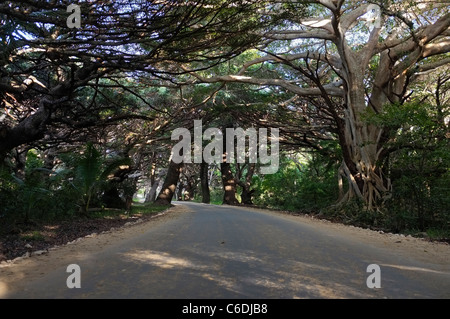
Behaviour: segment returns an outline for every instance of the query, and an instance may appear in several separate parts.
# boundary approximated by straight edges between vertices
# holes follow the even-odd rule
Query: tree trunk
[[[226,151],[227,147],[227,143],[226,134],[223,134],[223,159],[221,164],[221,175],[223,187],[224,191],[223,204],[232,205],[238,205],[239,203],[236,197],[236,181],[233,173],[231,169],[231,164],[227,160],[227,153]],[[234,127],[231,125],[224,125],[222,132],[226,132],[226,127]]]
[[[183,201],[184,200],[183,195],[183,191],[184,187],[182,183],[178,183],[178,186],[176,190],[175,195],[176,200],[181,201]]]
[[[155,204],[162,205],[169,205],[171,202],[178,184],[180,174],[183,166],[183,162],[178,164],[171,161],[170,162],[166,177],[160,193],[159,193],[158,197],[155,202]]]
[[[236,184],[234,176],[231,169],[230,163],[224,162],[221,164],[222,184],[223,182],[224,193],[223,204],[234,205],[238,205],[239,203],[235,196],[236,194]]]
[[[358,69],[353,72],[349,72],[347,83],[349,87],[346,99],[345,119],[340,131],[340,142],[343,153],[342,174],[347,179],[349,187],[348,192],[341,198],[341,203],[348,201],[355,197],[363,201],[368,210],[373,210],[379,208],[390,193],[391,189],[391,184],[389,179],[384,175],[381,167],[383,152],[383,137],[385,133],[382,128],[377,127],[364,122],[362,116],[366,108],[366,95],[364,89],[363,77],[358,74]],[[371,95],[371,103],[377,103],[385,97],[379,95]],[[357,59],[352,56],[353,60],[349,58],[353,68],[357,66]]]
[[[2,156],[18,146],[38,140],[44,137],[44,133],[46,130],[46,125],[50,117],[51,113],[49,109],[43,105],[42,105],[35,113],[25,119],[14,127],[10,128],[4,126],[0,126],[0,153]]]
[[[200,165],[200,177],[201,181],[202,197],[202,203],[206,203],[209,204],[210,202],[210,195],[208,169],[209,165],[204,160]]]
[[[157,187],[159,186],[159,178],[157,181],[156,176],[156,169],[155,156],[152,156],[152,162],[150,176],[150,189],[146,195],[145,198],[144,202],[147,203],[154,202],[155,200]]]
[[[253,205],[252,198],[252,196],[254,192],[254,190],[250,190],[249,188],[244,188],[243,187],[241,196],[242,202],[243,204],[248,205]]]
[[[252,163],[250,163],[245,177],[245,181],[243,182],[239,182],[239,184],[242,188],[241,199],[242,199],[242,203],[248,205],[253,205],[252,198],[254,191],[255,190],[251,190],[251,185],[252,179],[256,165]]]
[[[137,190],[137,178],[128,178],[122,183],[126,183],[123,188],[124,188],[125,205],[125,209],[130,212],[133,202],[133,197]]]
[[[157,178],[159,179],[155,179],[155,180],[151,185],[151,187],[145,199],[145,203],[150,203],[155,201],[156,197],[156,193],[159,185],[160,185],[161,181],[161,179]]]
[[[195,196],[195,190],[196,188],[194,183],[196,182],[189,179],[186,182],[185,188],[185,192],[183,200],[188,201],[193,200]]]

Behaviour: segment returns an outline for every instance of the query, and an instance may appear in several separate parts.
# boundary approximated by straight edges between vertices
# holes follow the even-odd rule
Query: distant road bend
[[[65,264],[57,267],[46,267],[55,256],[53,251],[35,262],[43,262],[43,274],[38,278],[30,280],[25,272],[21,277],[20,289],[6,289],[0,297],[7,298],[177,298],[185,299],[204,298],[384,298],[450,298],[450,263],[437,264],[392,251],[392,246],[361,239],[342,232],[335,228],[322,226],[318,223],[306,223],[300,218],[247,208],[182,202],[174,203],[186,206],[190,211],[157,223],[149,223],[145,229],[119,240],[113,238],[104,245],[91,252],[82,253],[78,244],[60,248],[68,250],[69,262],[81,266],[81,289],[67,289],[66,282],[68,275]],[[371,273],[366,271],[369,264],[378,264],[381,270],[381,288],[368,288],[366,282]]]

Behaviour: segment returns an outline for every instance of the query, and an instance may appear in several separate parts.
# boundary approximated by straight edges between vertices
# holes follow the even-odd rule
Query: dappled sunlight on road
[[[339,269],[292,259],[279,260],[279,269],[268,268],[267,263],[272,264],[272,257],[268,254],[259,254],[256,256],[254,252],[249,250],[219,252],[202,250],[195,253],[205,256],[203,258],[213,257],[223,262],[223,259],[229,261],[245,263],[248,270],[239,275],[239,279],[233,278],[225,280],[219,276],[215,275],[208,275],[209,278],[218,282],[224,281],[229,288],[234,281],[234,290],[239,291],[236,286],[253,286],[267,289],[272,291],[275,296],[280,293],[290,292],[293,298],[352,298],[350,297],[363,298],[365,295],[360,291],[365,289],[365,281],[361,281],[361,290],[354,287],[359,284],[354,274],[349,270]],[[353,278],[348,285],[339,284],[334,280],[338,276],[345,278]],[[334,279],[329,278],[330,274],[333,274]],[[321,280],[315,278],[325,278]],[[326,277],[330,279],[328,283]],[[243,292],[248,289],[242,289]],[[317,273],[321,273],[318,277]]]
[[[124,256],[138,262],[147,263],[152,265],[158,267],[166,269],[179,268],[188,268],[199,269],[199,267],[188,260],[171,256],[167,253],[148,250],[138,250],[123,254]]]
[[[344,279],[349,278],[355,278],[355,274],[348,270],[342,270],[336,271],[330,267],[289,259],[279,261],[279,267],[275,269],[268,267],[273,261],[269,255],[260,254],[256,255],[253,251],[246,250],[236,251],[213,251],[190,249],[187,251],[183,251],[183,255],[191,257],[177,256],[164,252],[149,250],[135,250],[121,254],[129,261],[151,265],[158,268],[172,270],[183,276],[196,276],[205,280],[211,282],[228,291],[244,297],[254,296],[258,291],[271,298],[365,298],[363,292],[365,285],[364,280],[360,284],[360,289],[355,289],[359,284],[358,279],[349,279],[348,285],[336,283],[335,277],[340,276]],[[229,274],[235,272],[235,277]],[[330,277],[331,272],[334,277]]]
[[[219,252],[215,251],[210,251],[205,255],[209,256],[214,257],[220,257],[221,259],[232,260],[245,263],[250,262],[254,262],[261,263],[264,261],[258,257],[251,255],[254,254],[250,251],[242,251],[238,252],[232,251],[223,251]],[[196,253],[204,255],[204,251],[202,252],[196,251]]]
[[[296,260],[289,259],[284,261],[287,266],[292,269],[301,271],[303,269],[309,269],[317,271],[321,271],[325,273],[343,274],[348,273],[348,272],[342,269],[337,269],[316,264],[308,263]]]
[[[336,275],[331,278],[327,272],[314,273],[310,273],[306,270],[294,270],[290,272],[282,271],[275,272],[275,274],[267,276],[265,279],[267,283],[274,280],[273,277],[278,278],[283,281],[279,283],[276,288],[280,291],[289,290],[295,298],[331,298],[335,299],[342,298],[363,298],[367,297],[367,291],[364,295],[365,283],[363,281],[359,283],[356,279],[348,280],[348,284],[339,284]],[[355,278],[355,275],[349,272],[342,272],[342,278],[344,282],[348,278]],[[358,285],[361,286],[357,289]]]
[[[220,287],[224,288],[229,291],[232,292],[236,293],[240,295],[245,295],[244,291],[239,283],[236,282],[236,278],[232,278],[224,276],[220,274],[207,273],[203,273],[199,275],[204,279],[217,283]]]

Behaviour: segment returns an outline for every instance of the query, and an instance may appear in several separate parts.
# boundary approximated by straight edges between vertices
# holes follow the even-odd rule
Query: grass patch
[[[117,209],[106,208],[102,209],[101,209],[94,211],[89,212],[88,217],[91,218],[113,218],[118,217],[125,216],[125,210],[121,209]]]
[[[172,205],[156,205],[152,203],[146,203],[148,204],[140,203],[134,203],[131,209],[130,215],[141,215],[156,214],[169,208]]]
[[[172,206],[169,205],[156,205],[152,203],[143,203],[133,202],[130,213],[123,209],[116,209],[106,208],[93,211],[89,213],[89,218],[127,218],[133,216],[140,216],[152,214],[156,214]]]
[[[45,240],[45,236],[38,231],[36,230],[26,233],[20,235],[21,239],[28,241],[43,241]]]
[[[449,230],[437,229],[428,229],[426,233],[430,239],[437,240],[450,239],[450,232]]]

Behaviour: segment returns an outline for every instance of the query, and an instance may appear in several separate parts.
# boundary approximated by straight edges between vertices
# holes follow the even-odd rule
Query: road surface
[[[62,266],[43,271],[38,279],[29,279],[24,271],[18,290],[11,286],[3,289],[3,298],[176,298],[186,299],[207,298],[263,298],[267,299],[302,298],[450,298],[450,264],[438,265],[391,251],[389,247],[371,243],[328,228],[306,223],[288,216],[251,209],[190,203],[181,203],[188,207],[189,211],[158,223],[150,225],[129,237],[99,246],[94,252],[82,254],[81,247],[74,245],[70,248],[74,255]],[[68,289],[66,282],[69,275],[66,265],[70,263],[79,265],[81,288]],[[372,264],[379,265],[381,288],[367,288],[367,278],[377,273],[368,272],[367,267]],[[41,263],[56,257],[52,252],[46,256],[38,256]],[[377,283],[372,276],[370,283]]]

